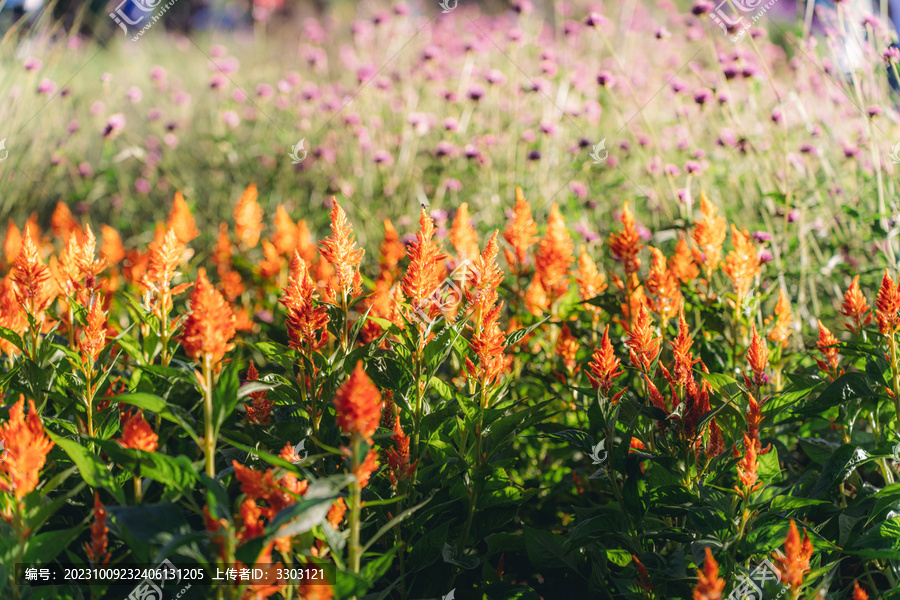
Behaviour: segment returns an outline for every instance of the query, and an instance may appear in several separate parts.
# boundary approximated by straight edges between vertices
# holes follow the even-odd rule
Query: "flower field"
[[[333,6],[331,14],[303,20],[299,41],[257,2],[252,25],[232,33],[181,32],[160,22],[133,43],[112,23],[95,24],[92,37],[45,14],[0,40],[6,158],[0,159],[0,213],[9,219],[0,256],[0,592],[13,599],[568,599],[900,599],[900,272],[897,262],[899,128],[892,82],[900,56],[887,20],[867,16],[858,64],[850,64],[845,37],[829,26],[856,18],[844,2],[832,12],[779,16],[735,42],[719,28],[712,3],[534,6],[523,0],[496,14],[471,6]]]

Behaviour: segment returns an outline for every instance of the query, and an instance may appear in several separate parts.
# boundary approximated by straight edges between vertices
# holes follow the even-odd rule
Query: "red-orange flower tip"
[[[359,361],[347,381],[343,383],[336,393],[334,401],[337,424],[345,434],[358,434],[366,439],[370,439],[377,429],[380,420],[382,399],[380,392],[364,371],[362,361]]]
[[[188,356],[195,360],[209,359],[214,367],[234,345],[230,343],[235,334],[235,316],[231,307],[207,279],[205,269],[201,268],[190,299],[191,314],[185,319],[181,342]]]
[[[693,600],[721,600],[723,591],[726,585],[726,581],[719,576],[719,566],[712,553],[711,549],[707,546],[705,549],[705,561],[702,569],[698,571],[698,582],[693,591]]]

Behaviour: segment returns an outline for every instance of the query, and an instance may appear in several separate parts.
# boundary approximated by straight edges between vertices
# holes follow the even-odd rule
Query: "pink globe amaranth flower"
[[[222,115],[222,121],[227,125],[231,127],[236,127],[241,123],[240,117],[235,111],[231,110],[226,110]]]
[[[86,178],[90,178],[94,172],[92,167],[88,162],[83,162],[79,164],[77,169],[80,176]]]
[[[762,231],[755,231],[752,235],[753,239],[758,243],[765,243],[771,241],[772,237],[768,232]]]
[[[358,68],[356,72],[358,82],[363,83],[368,81],[372,79],[378,72],[378,68],[373,65],[369,64],[368,65],[364,65]]]
[[[585,19],[584,23],[588,27],[602,27],[606,22],[606,18],[596,12],[591,12]]]
[[[768,263],[773,261],[773,256],[771,252],[765,249],[759,251],[758,258],[761,263]]]
[[[23,65],[26,71],[39,71],[42,67],[42,63],[37,57],[30,56],[23,61]]]
[[[557,131],[556,125],[550,122],[542,121],[540,124],[540,128],[541,132],[548,136],[552,137],[556,135]]]
[[[178,137],[172,133],[168,133],[164,135],[163,142],[169,147],[173,149],[177,148],[179,142]]]
[[[219,89],[224,87],[228,84],[228,79],[223,73],[219,72],[220,73],[214,73],[210,79],[209,87],[213,89]]]
[[[694,94],[694,102],[702,106],[704,105],[712,100],[714,96],[712,90],[706,88],[698,90]]]
[[[82,48],[83,43],[81,38],[77,36],[73,36],[68,39],[67,44],[67,48],[71,50],[78,50]]]
[[[528,0],[513,0],[510,6],[514,12],[524,15],[530,15],[533,11],[533,4]]]
[[[457,131],[459,125],[457,120],[451,117],[449,117],[444,120],[444,128],[448,131]]]
[[[485,81],[491,85],[502,85],[506,82],[506,78],[504,74],[500,71],[496,69],[492,69],[485,73],[484,76]]]
[[[774,109],[771,114],[770,118],[773,122],[777,124],[781,124],[784,118],[780,110]]]
[[[789,223],[793,223],[800,219],[800,211],[797,209],[792,209],[788,214],[787,218],[788,222]]]
[[[226,75],[237,73],[240,64],[237,58],[233,57],[228,57],[219,61],[211,62],[210,67],[214,70]]]
[[[577,181],[573,181],[569,183],[569,188],[572,193],[581,200],[585,200],[588,195],[588,190],[586,186],[581,182]]]
[[[107,83],[111,82],[112,78],[112,74],[108,72],[104,72],[101,76],[100,78],[102,82]]]
[[[439,157],[451,156],[455,154],[456,149],[449,141],[441,140],[437,145],[435,152],[436,156]]]
[[[883,111],[880,106],[875,105],[871,105],[867,107],[867,113],[870,118],[874,118],[875,116],[883,115]]]
[[[173,99],[174,103],[178,105],[185,105],[191,102],[191,96],[187,92],[180,91],[174,94]]]
[[[166,80],[167,76],[167,72],[165,68],[159,65],[153,66],[150,71],[150,76],[154,81],[161,82]]]
[[[477,84],[475,84],[468,89],[467,96],[468,98],[476,102],[485,96],[485,91],[483,87]]]
[[[146,195],[151,191],[152,187],[149,181],[143,178],[138,178],[135,182],[135,190],[140,194]]]
[[[131,86],[126,93],[127,99],[133,103],[137,103],[142,100],[143,96],[142,90],[136,86]]]
[[[610,71],[604,70],[599,72],[596,78],[598,84],[602,87],[610,88],[614,87],[616,83],[616,79]]]
[[[220,44],[214,44],[210,49],[209,53],[212,58],[221,58],[226,56],[228,51],[227,51],[226,47]]]
[[[90,112],[92,115],[97,116],[105,112],[105,104],[100,101],[96,101],[91,105]]]
[[[78,131],[80,128],[79,122],[73,118],[69,123],[66,129],[67,133],[71,135]]]
[[[53,81],[47,78],[43,78],[38,85],[37,90],[38,94],[43,94],[50,95],[56,92],[57,86]]]
[[[405,3],[401,2],[394,5],[393,9],[394,13],[398,16],[408,16],[410,13],[410,7]]]
[[[274,89],[271,85],[264,83],[257,85],[256,91],[256,95],[261,98],[271,98],[274,94]]]
[[[462,188],[462,183],[458,180],[453,178],[449,178],[445,183],[446,189],[459,192]]]
[[[242,90],[238,88],[233,91],[231,95],[232,100],[238,103],[244,103],[248,98],[246,93]]]
[[[685,164],[684,168],[687,173],[691,175],[695,175],[702,172],[702,166],[698,162],[693,160],[688,160]]]
[[[279,80],[276,86],[279,92],[285,94],[289,93],[295,87],[288,81],[283,79]]]
[[[673,92],[677,93],[681,93],[687,90],[688,88],[687,84],[681,79],[677,77],[673,77],[670,81],[670,85]]]
[[[527,129],[522,132],[521,136],[521,140],[527,143],[532,143],[535,141],[536,137],[534,133],[531,129]]]
[[[374,153],[373,157],[373,161],[377,164],[382,164],[389,165],[393,164],[394,160],[391,154],[385,150],[379,150]]]
[[[669,175],[675,177],[680,175],[681,171],[676,165],[670,163],[665,166],[665,172]]]
[[[667,39],[671,37],[671,33],[664,27],[660,27],[655,30],[654,35],[656,39]]]
[[[512,42],[516,43],[520,42],[524,39],[525,35],[521,29],[517,28],[513,28],[508,31],[507,35],[507,39]]]
[[[885,63],[889,64],[893,63],[900,62],[900,49],[896,46],[890,46],[884,50],[882,57]]]
[[[124,115],[121,113],[115,113],[108,118],[107,123],[102,134],[104,138],[113,139],[124,129],[126,122]]]

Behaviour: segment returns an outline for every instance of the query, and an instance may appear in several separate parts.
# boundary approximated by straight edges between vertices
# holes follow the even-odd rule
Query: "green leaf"
[[[581,575],[574,557],[574,553],[565,551],[564,538],[549,531],[535,529],[523,524],[526,552],[534,568],[568,568]]]
[[[798,416],[821,416],[826,409],[863,398],[878,398],[877,394],[870,389],[866,376],[858,372],[852,372],[843,375],[833,382],[813,401],[804,403],[794,409],[794,414]]]
[[[138,407],[160,415],[163,418],[169,421],[180,425],[185,431],[198,445],[200,441],[194,429],[180,416],[175,414],[164,400],[158,396],[152,394],[140,392],[129,393],[122,394],[109,398],[111,403],[123,403]]]
[[[900,560],[900,517],[893,517],[876,525],[853,543],[849,549],[844,549],[845,553],[866,558],[870,560],[880,560],[885,559]]]
[[[441,550],[448,537],[450,525],[450,521],[445,521],[438,526],[427,531],[419,538],[415,540],[411,547],[408,558],[408,564],[411,569],[418,570],[426,567],[434,563],[441,555]]]
[[[124,496],[122,489],[110,472],[106,464],[76,441],[61,437],[47,430],[48,436],[69,456],[78,468],[83,479],[92,487],[98,487],[108,490],[120,503],[125,504]]]
[[[23,563],[32,563],[47,564],[51,562],[66,548],[87,528],[83,524],[69,529],[43,532],[27,539]]]
[[[809,495],[814,498],[842,483],[848,478],[855,469],[865,463],[875,459],[863,449],[857,446],[846,444],[839,447],[823,466],[820,476]]]

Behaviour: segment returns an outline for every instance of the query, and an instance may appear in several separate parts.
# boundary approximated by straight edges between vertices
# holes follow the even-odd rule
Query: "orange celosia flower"
[[[441,251],[440,244],[433,240],[434,228],[433,221],[422,208],[419,221],[420,228],[416,235],[416,240],[409,245],[407,252],[409,259],[409,265],[406,273],[401,281],[401,288],[410,305],[415,312],[431,315],[434,311],[434,296],[441,283],[444,270],[442,262],[446,256]]]
[[[22,236],[20,231],[11,218],[8,222],[8,226],[3,246],[5,259],[7,264],[12,264],[16,259],[20,251],[22,243]]]
[[[144,418],[141,409],[137,413],[129,417],[125,422],[123,426],[122,438],[118,440],[125,448],[142,450],[148,452],[155,452],[158,446],[158,436]]]
[[[767,338],[779,344],[783,347],[787,346],[790,339],[792,318],[791,307],[790,302],[783,290],[779,290],[779,297],[775,309],[775,317],[776,323]]]
[[[817,348],[826,356],[824,361],[816,359],[819,368],[828,373],[832,381],[841,375],[842,369],[839,373],[840,360],[837,345],[840,341],[818,320],[819,332],[819,337],[817,343]]]
[[[706,556],[703,569],[698,570],[698,582],[693,591],[693,600],[721,600],[723,591],[726,585],[726,581],[719,577],[719,566],[713,556],[711,549],[707,546],[705,549]]]
[[[722,246],[726,236],[726,220],[724,216],[716,217],[718,210],[707,197],[705,192],[701,190],[700,195],[700,205],[702,218],[695,222],[692,237],[702,254],[702,263],[708,276],[717,268],[721,259]]]
[[[673,275],[682,283],[689,283],[695,279],[699,274],[699,270],[694,262],[692,254],[685,239],[681,237],[676,246],[675,253],[670,260],[670,269]]]
[[[640,237],[637,231],[635,218],[629,208],[628,201],[624,201],[620,219],[624,229],[620,232],[611,232],[608,244],[614,256],[622,262],[627,280],[630,275],[639,271],[641,264],[638,254],[643,247],[640,243]]]
[[[0,491],[13,493],[18,500],[22,498],[37,487],[39,480],[39,474],[45,463],[47,455],[54,445],[45,434],[41,419],[37,412],[33,400],[28,401],[28,417],[24,415],[25,399],[20,393],[20,398],[10,409],[8,421],[0,426],[0,440],[3,440],[5,451],[4,460],[0,462]]]
[[[279,489],[273,477],[273,472],[270,468],[267,472],[258,471],[240,464],[236,461],[232,461],[235,469],[235,477],[241,484],[241,491],[253,500],[267,499]]]
[[[156,296],[152,306],[154,314],[161,319],[165,319],[172,307],[172,297],[188,288],[190,284],[181,284],[172,289],[171,285],[178,274],[178,268],[184,254],[185,247],[178,239],[174,231],[170,229],[166,231],[163,237],[150,245],[148,266],[141,282],[143,288]]]
[[[262,207],[257,203],[258,193],[255,184],[251,183],[244,191],[234,211],[235,233],[238,242],[246,248],[252,248],[256,246],[263,228],[262,222],[263,214]]]
[[[359,295],[361,288],[361,277],[358,269],[365,251],[357,248],[350,224],[343,209],[339,205],[335,197],[332,197],[333,206],[330,214],[332,235],[324,240],[320,249],[322,257],[335,267],[337,282],[343,294]]]
[[[869,312],[870,308],[865,297],[859,287],[859,275],[855,275],[850,286],[844,294],[841,313],[850,320],[846,325],[849,330],[857,334],[861,332],[862,328],[871,322],[872,316]]]
[[[245,404],[247,420],[251,423],[263,426],[268,425],[271,419],[272,407],[274,403],[266,398],[267,390],[249,393],[251,404]],[[248,381],[258,381],[258,372],[253,362],[250,361],[246,377]]]
[[[648,389],[650,399],[654,406],[668,414],[670,410],[664,398],[655,385],[645,373],[644,379]]]
[[[714,417],[710,422],[709,431],[709,437],[706,449],[707,460],[711,460],[723,453],[725,449],[723,436],[721,430]]]
[[[385,219],[383,223],[384,227],[384,237],[380,247],[380,267],[382,272],[386,272],[391,274],[392,279],[396,277],[396,273],[399,262],[406,256],[406,249],[400,241],[399,235],[392,223],[389,219]]]
[[[602,293],[607,287],[606,278],[604,274],[600,273],[595,263],[587,253],[584,245],[582,245],[577,262],[578,266],[575,275],[575,279],[579,289],[579,293],[581,300],[585,301],[593,298]],[[600,307],[590,304],[583,304],[589,311],[596,312],[600,312]]]
[[[504,254],[512,272],[516,275],[524,274],[524,267],[530,247],[534,244],[537,239],[538,228],[533,219],[530,207],[524,197],[521,188],[516,187],[516,204],[513,210],[513,214],[503,233],[503,237],[512,248],[512,250],[504,249]]]
[[[395,417],[394,434],[392,438],[394,445],[387,453],[387,460],[390,473],[390,479],[393,486],[397,488],[399,481],[409,479],[412,475],[415,469],[415,463],[410,464],[410,437],[404,433],[398,417]]]
[[[854,581],[854,587],[852,595],[852,600],[869,600],[868,594],[859,586],[858,582]]]
[[[736,227],[732,224],[732,238],[734,249],[727,254],[724,271],[733,281],[739,307],[749,291],[755,277],[759,271],[760,261],[754,244],[749,233],[745,230],[739,232]]]
[[[477,238],[477,234],[471,223],[467,203],[462,203],[457,210],[453,220],[450,232],[450,239],[460,261],[465,260],[473,260],[478,256],[479,252]]]
[[[738,475],[744,489],[734,487],[742,497],[758,489],[763,484],[758,479],[758,456],[756,442],[749,437],[747,433],[743,433],[743,457],[737,464]]]
[[[804,529],[804,538],[801,543],[800,535],[795,522],[792,518],[789,526],[789,530],[784,543],[784,553],[777,551],[772,555],[781,576],[781,582],[796,591],[803,582],[804,575],[810,570],[810,562],[814,549],[807,532]]]
[[[650,581],[647,569],[635,555],[632,555],[633,561],[639,574],[640,580],[635,580],[638,584],[640,588],[646,591],[652,591],[653,587]]]
[[[296,250],[302,259],[310,266],[315,261],[318,251],[305,220],[302,219],[297,222],[297,245]]]
[[[765,382],[765,372],[768,362],[768,349],[763,339],[761,339],[754,324],[752,328],[752,337],[750,346],[747,351],[746,356],[751,367],[754,373],[754,380],[757,386],[762,386]]]
[[[336,530],[339,529],[340,523],[342,522],[347,509],[347,505],[343,498],[338,498],[333,504],[328,513],[327,520],[332,527]]]
[[[68,205],[62,201],[58,201],[51,217],[51,230],[56,239],[65,240],[73,233],[80,233],[81,227],[73,217]]]
[[[180,340],[188,356],[195,360],[207,360],[213,368],[218,369],[220,361],[233,346],[230,342],[235,334],[235,316],[231,307],[207,279],[205,269],[201,268],[190,299],[191,314],[185,319]]]
[[[182,244],[186,244],[200,235],[200,231],[196,228],[194,219],[189,208],[180,191],[175,192],[173,204],[167,222],[167,229],[173,230],[177,238]]]
[[[84,544],[85,551],[88,559],[94,566],[104,566],[110,561],[110,555],[108,551],[108,529],[106,526],[107,513],[99,499],[99,494],[95,491],[94,516],[94,521],[90,527],[91,535],[91,541]]]
[[[900,326],[900,294],[900,290],[897,285],[893,282],[886,268],[883,278],[876,300],[876,317],[878,324],[880,333],[884,336],[891,336],[895,334]]]
[[[360,488],[364,488],[368,483],[372,474],[377,468],[377,451],[373,449],[368,452],[363,462],[354,469],[353,473],[357,478],[359,482]]]
[[[278,301],[287,309],[286,323],[291,347],[299,351],[310,353],[316,351],[327,343],[327,332],[325,328],[328,321],[327,309],[323,306],[316,304],[316,286],[309,274],[306,262],[295,251],[288,284],[283,290],[282,298]]]
[[[381,393],[368,377],[363,368],[362,361],[358,361],[356,366],[348,380],[343,383],[336,393],[334,400],[337,424],[345,434],[358,434],[367,440],[371,439],[379,424],[381,407]]]
[[[536,275],[550,298],[551,302],[565,294],[568,288],[568,280],[569,268],[574,259],[574,245],[566,228],[565,222],[560,212],[557,204],[553,204],[549,215],[547,228],[544,235],[539,242],[535,257]]]
[[[681,386],[688,387],[693,381],[693,365],[701,359],[694,359],[690,350],[693,344],[693,340],[690,334],[690,330],[685,319],[683,311],[679,315],[679,331],[672,343],[674,360],[673,373],[674,379],[677,384]]]
[[[107,225],[101,225],[101,231],[102,243],[100,251],[100,255],[110,264],[117,264],[125,258],[126,254],[120,237],[117,231],[113,228]]]
[[[264,259],[258,263],[258,275],[265,281],[271,281],[276,279],[280,273],[283,265],[283,259],[274,244],[266,240],[262,240],[262,246],[264,255]]]
[[[545,311],[549,309],[551,305],[551,299],[547,294],[546,290],[538,277],[534,277],[531,284],[526,291],[525,298],[525,305],[527,310],[532,314],[536,316],[540,316]]]
[[[21,306],[17,301],[15,285],[9,274],[0,281],[0,327],[4,327],[13,331],[21,335],[25,330],[27,326],[27,320],[24,311]],[[11,356],[17,354],[19,351],[12,343],[4,339],[0,339],[0,350]]]
[[[503,274],[496,260],[499,250],[497,238],[499,233],[495,231],[489,240],[483,252],[477,255],[472,265],[471,274],[472,285],[465,292],[468,300],[474,304],[476,315],[481,315],[497,302],[498,296],[497,291],[504,278]]]
[[[601,390],[606,396],[611,388],[615,379],[624,373],[620,368],[620,361],[616,356],[608,335],[609,329],[609,324],[605,329],[601,343],[600,348],[594,350],[591,360],[588,365],[590,370],[588,377],[594,390]]]
[[[103,302],[100,296],[94,298],[86,318],[86,326],[83,328],[79,346],[83,363],[88,364],[93,364],[98,358],[101,351],[106,347],[107,329],[107,323],[106,314],[103,310]]]
[[[652,320],[645,305],[641,305],[636,319],[630,331],[628,344],[630,351],[630,358],[633,365],[641,369],[645,373],[649,373],[652,364],[658,355],[660,349],[661,339],[653,337]]]
[[[572,373],[576,365],[576,355],[580,345],[577,338],[571,332],[567,324],[563,324],[562,330],[557,342],[556,348],[556,352],[561,358],[565,367],[569,373]]]
[[[49,270],[42,262],[31,233],[30,228],[26,228],[21,249],[13,265],[12,272],[12,279],[16,286],[16,297],[18,302],[26,312],[36,318],[40,316],[53,298],[54,294],[50,282]]]
[[[666,259],[660,250],[654,247],[649,247],[652,256],[651,261],[651,267],[645,282],[646,291],[657,296],[654,306],[655,310],[659,313],[663,329],[671,317],[679,310],[683,300],[678,281],[668,268]]]
[[[292,256],[298,245],[298,235],[297,226],[292,219],[283,205],[279,205],[276,210],[276,215],[274,219],[274,226],[275,230],[272,236],[272,242],[279,254],[283,256]]]
[[[467,372],[485,387],[492,385],[503,371],[506,364],[505,349],[505,334],[500,328],[498,324],[502,303],[489,310],[484,317],[480,328],[473,337],[470,343],[472,351],[478,359],[477,367],[467,356],[466,361]]]

